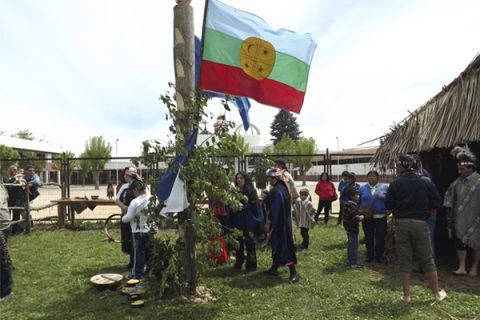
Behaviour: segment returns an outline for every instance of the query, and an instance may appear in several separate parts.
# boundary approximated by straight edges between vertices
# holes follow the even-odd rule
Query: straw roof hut
[[[477,55],[464,71],[448,85],[443,87],[441,91],[398,124],[393,127],[389,133],[382,137],[380,146],[371,161],[377,168],[388,169],[393,169],[395,161],[400,154],[413,153],[417,154],[422,161],[424,168],[430,173],[439,193],[443,196],[451,182],[457,177],[457,172],[455,162],[449,152],[456,144],[468,144],[471,150],[476,154],[478,160],[480,153],[480,55]],[[437,252],[453,252],[447,230],[448,221],[445,210],[441,207],[436,216],[436,241]]]
[[[440,92],[398,124],[393,127],[389,133],[382,137],[381,144],[372,160],[376,167],[390,169],[394,167],[394,163],[399,154],[412,153],[421,154],[439,148],[450,148],[461,143],[480,142],[480,55],[477,55],[461,74]]]

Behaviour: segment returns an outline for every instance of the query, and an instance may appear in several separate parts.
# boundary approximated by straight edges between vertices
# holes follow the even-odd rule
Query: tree
[[[18,159],[20,156],[18,152],[9,147],[0,144],[0,177],[6,177],[8,174],[8,167],[11,165],[15,164],[16,161],[9,160],[12,159]]]
[[[21,159],[18,162],[18,166],[23,167],[30,165],[34,166],[36,173],[40,175],[44,168],[44,164],[45,160],[44,159],[39,157],[35,152],[27,151],[20,151],[19,154]]]
[[[34,140],[33,133],[32,133],[27,129],[23,129],[25,130],[21,130],[16,133],[11,135],[11,137],[14,137],[27,140]]]
[[[70,181],[71,177],[75,169],[79,169],[80,167],[79,160],[75,158],[75,154],[71,151],[64,151],[62,155],[62,159],[70,159],[68,160],[69,168],[69,174],[68,178],[70,183]],[[62,161],[56,160],[55,159],[54,163],[57,168],[57,170],[62,170]]]
[[[270,133],[273,138],[272,140],[274,145],[278,143],[286,133],[292,140],[297,141],[300,137],[301,132],[295,116],[291,113],[284,110],[280,110],[275,117],[270,127],[271,129]]]
[[[87,159],[83,159],[85,156],[86,158],[85,153],[83,153],[80,155],[80,159],[78,161],[79,174],[82,182],[81,185],[84,186],[85,186],[85,182],[89,172],[90,172],[92,168],[91,161]]]
[[[94,136],[89,139],[86,143],[85,150],[82,154],[87,158],[91,158],[89,160],[90,164],[90,168],[92,172],[96,190],[100,189],[99,188],[99,176],[100,172],[104,170],[105,165],[109,160],[111,158],[112,146],[107,142],[103,139],[103,136]]]
[[[304,186],[306,185],[305,174],[312,166],[312,156],[316,149],[316,144],[314,138],[309,138],[301,137],[295,144],[295,154],[300,155],[308,155],[306,156],[298,156],[293,158],[292,161],[295,165],[295,166],[299,168],[300,175],[304,176],[302,184]]]

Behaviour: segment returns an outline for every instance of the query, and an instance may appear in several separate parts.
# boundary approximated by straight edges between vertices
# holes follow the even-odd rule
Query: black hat
[[[400,155],[397,161],[397,164],[403,167],[412,167],[415,160],[413,156],[406,154],[402,155]]]

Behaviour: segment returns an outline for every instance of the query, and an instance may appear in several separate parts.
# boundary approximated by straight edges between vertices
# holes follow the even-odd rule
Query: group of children
[[[359,243],[359,224],[364,219],[363,215],[359,214],[358,207],[360,196],[358,188],[347,188],[342,192],[345,200],[341,205],[342,207],[342,217],[344,229],[346,230],[348,242],[347,253],[347,264],[353,268],[359,268],[363,266],[357,263],[357,254]],[[294,217],[302,238],[302,242],[299,248],[302,249],[307,249],[309,245],[309,231],[315,224],[317,211],[314,207],[311,201],[311,197],[308,189],[304,188],[299,191],[299,198],[295,200],[294,207]]]

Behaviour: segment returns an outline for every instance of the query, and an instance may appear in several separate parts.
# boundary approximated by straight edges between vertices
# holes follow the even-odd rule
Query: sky
[[[37,138],[80,155],[89,137],[101,135],[113,148],[112,156],[135,156],[139,154],[142,141],[152,139],[166,140],[170,137],[165,107],[158,98],[168,90],[168,82],[174,82],[173,57],[173,0],[0,0],[0,108],[2,116],[0,130],[9,135],[27,129]],[[435,95],[460,74],[480,50],[478,41],[480,1],[474,0],[295,0],[222,0],[227,4],[260,16],[274,29],[283,28],[300,33],[310,33],[317,45],[311,66],[304,104],[300,114],[296,115],[303,136],[315,138],[319,151],[328,148],[332,151],[354,148],[366,141],[379,137]],[[270,139],[270,125],[278,109],[251,101],[250,119],[260,130],[266,141]],[[205,0],[193,0],[195,33],[200,36]],[[224,114],[219,99],[210,101],[208,111],[215,115]],[[225,117],[241,126],[241,119],[233,106]],[[206,127],[212,131],[212,122]]]

